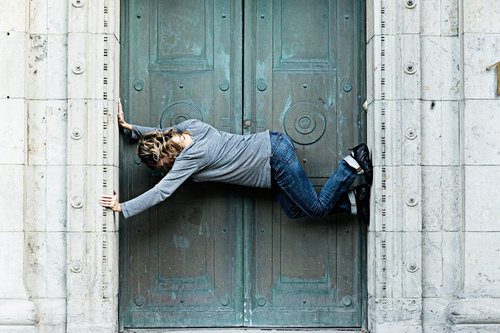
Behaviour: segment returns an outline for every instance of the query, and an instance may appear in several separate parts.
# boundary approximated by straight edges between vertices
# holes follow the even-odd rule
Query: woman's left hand
[[[122,211],[121,206],[118,199],[118,195],[116,190],[114,190],[114,195],[102,195],[100,198],[100,203],[103,207],[107,207],[112,209],[112,210],[116,212],[120,212]]]

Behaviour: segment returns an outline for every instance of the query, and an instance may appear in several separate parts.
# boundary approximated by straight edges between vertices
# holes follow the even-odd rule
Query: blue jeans
[[[285,214],[290,218],[297,218],[307,216],[314,218],[320,218],[325,216],[330,213],[334,213],[344,211],[351,212],[350,203],[347,196],[347,191],[357,176],[357,172],[343,160],[340,162],[339,167],[330,177],[323,187],[319,195],[315,191],[310,181],[302,168],[296,155],[293,143],[287,135],[279,132],[270,131],[271,147],[271,175],[273,188],[277,194],[278,200]]]

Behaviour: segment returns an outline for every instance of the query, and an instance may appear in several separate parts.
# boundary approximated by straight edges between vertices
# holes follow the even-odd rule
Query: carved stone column
[[[372,196],[372,218],[368,235],[368,326],[371,332],[422,332],[422,241],[421,228],[422,222],[420,106],[421,77],[420,68],[420,13],[417,0],[368,0],[367,5],[367,42],[368,122],[368,141],[373,152],[374,166],[374,182]]]
[[[116,119],[116,112],[118,96],[119,60],[119,0],[70,0],[68,11],[68,105],[67,234],[67,332],[117,332],[118,325],[118,216],[100,206],[97,198],[102,194],[111,194],[118,183],[118,133]]]

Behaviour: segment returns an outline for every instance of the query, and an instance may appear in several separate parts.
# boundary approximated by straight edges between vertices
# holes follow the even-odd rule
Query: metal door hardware
[[[495,66],[497,69],[497,95],[500,96],[500,61],[486,68],[488,71],[494,68]]]

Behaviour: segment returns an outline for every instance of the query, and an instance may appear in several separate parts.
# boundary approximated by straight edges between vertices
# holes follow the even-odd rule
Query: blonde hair
[[[173,129],[170,129],[165,132],[155,131],[142,136],[139,140],[137,147],[137,154],[140,158],[142,162],[152,169],[156,169],[159,161],[165,156],[173,163],[182,151],[183,147],[172,139],[176,136],[181,136],[185,134],[191,135],[189,132],[179,132]]]

